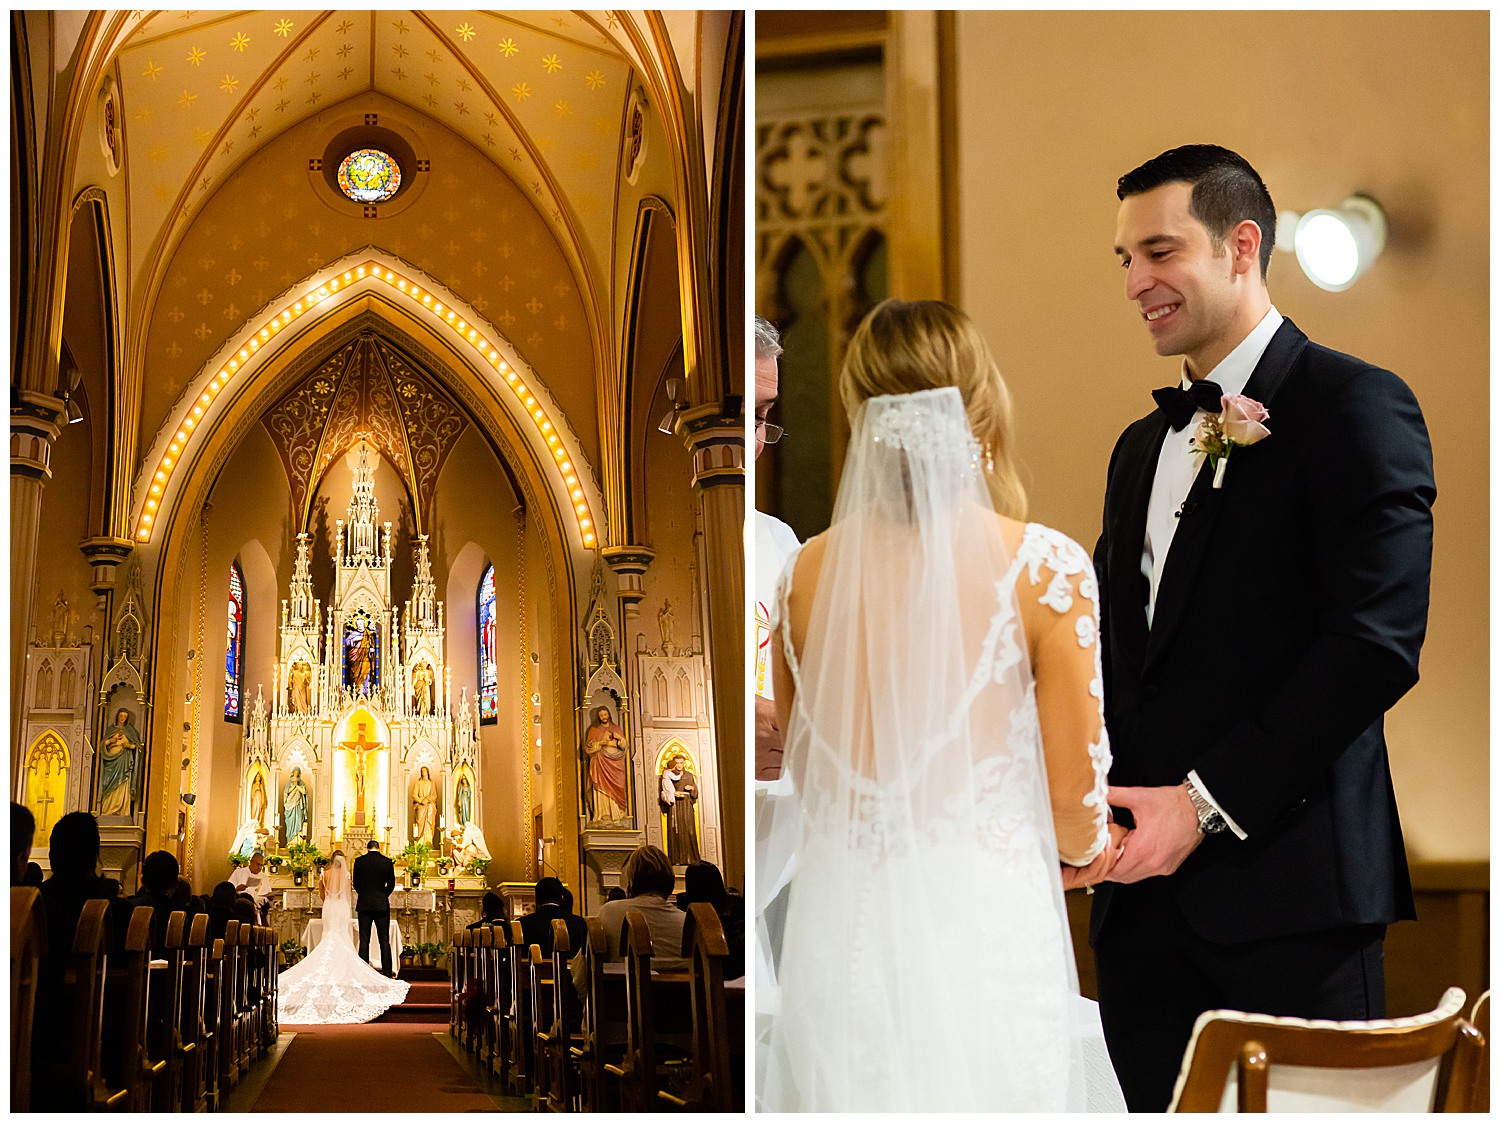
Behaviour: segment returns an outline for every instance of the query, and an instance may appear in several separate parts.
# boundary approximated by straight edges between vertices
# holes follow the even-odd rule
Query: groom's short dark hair
[[[1116,195],[1122,200],[1172,182],[1185,182],[1193,185],[1189,211],[1208,231],[1215,253],[1221,250],[1230,230],[1245,219],[1254,220],[1261,230],[1260,263],[1263,281],[1267,275],[1276,237],[1276,209],[1266,186],[1254,168],[1239,154],[1217,145],[1195,144],[1169,149],[1119,178]]]
[[[377,850],[379,847],[379,841],[372,839],[367,842],[367,851],[372,850]]]

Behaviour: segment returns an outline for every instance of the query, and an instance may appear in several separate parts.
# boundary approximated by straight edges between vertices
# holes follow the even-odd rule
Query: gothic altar
[[[237,849],[263,847],[268,854],[284,851],[300,839],[329,854],[337,846],[353,861],[372,838],[393,858],[410,842],[427,842],[434,856],[459,848],[462,865],[475,856],[488,858],[479,828],[481,794],[477,778],[478,713],[465,690],[455,708],[446,658],[444,606],[437,596],[426,535],[417,538],[412,598],[398,609],[391,592],[391,522],[379,523],[371,448],[362,440],[346,519],[336,521],[333,603],[327,608],[313,595],[309,534],[299,533],[289,597],[281,602],[278,657],[269,701],[259,688],[248,718],[242,748]]]

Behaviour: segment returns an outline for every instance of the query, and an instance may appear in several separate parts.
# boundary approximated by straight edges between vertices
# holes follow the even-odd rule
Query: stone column
[[[701,513],[704,535],[702,563],[708,602],[708,632],[706,645],[712,677],[721,802],[725,883],[745,887],[744,808],[746,759],[745,700],[744,467],[744,422],[738,399],[733,399],[730,411],[716,403],[685,410],[677,418],[677,429],[692,453],[693,485]]]
[[[23,708],[18,702],[23,696],[28,632],[31,624],[43,487],[50,476],[50,453],[62,427],[65,402],[55,397],[32,390],[20,390],[13,396],[11,450],[12,480],[10,498],[11,538],[11,609],[12,625],[11,658],[11,709],[12,777],[19,775]]]

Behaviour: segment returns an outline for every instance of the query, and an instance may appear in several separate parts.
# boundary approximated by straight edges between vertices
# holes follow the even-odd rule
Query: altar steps
[[[432,968],[405,968],[400,973],[399,978],[412,982],[405,1001],[389,1009],[377,1019],[376,1023],[413,1022],[447,1025],[450,1018],[450,985],[445,972]]]

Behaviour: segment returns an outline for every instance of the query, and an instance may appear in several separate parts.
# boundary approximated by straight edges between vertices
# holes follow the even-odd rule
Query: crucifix
[[[355,778],[356,796],[355,825],[361,827],[365,825],[367,773],[367,760],[370,753],[381,748],[381,743],[368,741],[366,734],[366,723],[360,722],[357,728],[357,739],[352,742],[342,742],[340,746],[355,756]]]

